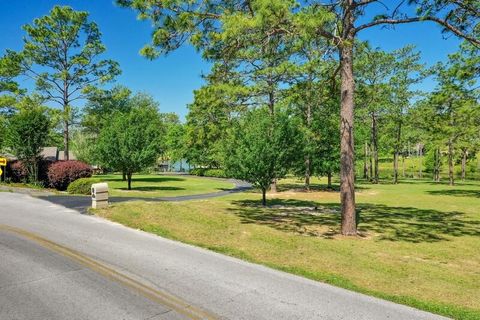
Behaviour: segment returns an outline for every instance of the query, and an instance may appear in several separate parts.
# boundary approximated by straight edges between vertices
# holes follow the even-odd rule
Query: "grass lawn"
[[[280,193],[269,195],[270,207],[260,207],[260,196],[257,192],[235,194],[220,198],[177,203],[173,202],[152,203],[140,202],[117,204],[108,209],[95,211],[96,214],[131,227],[196,245],[289,272],[459,319],[480,319],[480,183],[460,183],[453,187],[443,184],[434,184],[428,181],[404,181],[399,185],[383,184],[379,185],[359,184],[357,196],[358,206],[361,212],[360,237],[346,238],[338,235],[340,218],[337,191],[298,192],[298,183],[292,179],[281,183]]]
[[[132,180],[132,190],[127,190],[127,182],[122,180],[122,175],[98,175],[94,177],[109,184],[109,192],[111,196],[146,197],[168,197],[190,195],[216,192],[227,189],[231,189],[235,186],[228,181],[191,176],[179,175],[165,175],[158,174],[154,175],[133,175]]]

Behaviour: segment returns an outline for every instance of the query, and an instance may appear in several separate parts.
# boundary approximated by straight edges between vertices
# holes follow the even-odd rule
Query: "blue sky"
[[[31,22],[35,18],[47,14],[54,5],[69,5],[76,9],[90,12],[90,19],[96,22],[103,34],[103,41],[107,47],[105,57],[119,61],[123,74],[117,79],[117,83],[125,85],[135,91],[140,91],[151,93],[160,104],[161,112],[176,112],[183,118],[187,111],[186,105],[193,100],[193,91],[202,85],[201,74],[208,72],[209,66],[192,47],[185,46],[171,54],[153,61],[148,60],[139,55],[140,48],[150,40],[151,28],[149,22],[137,21],[134,11],[118,7],[110,0],[71,0],[67,1],[41,0],[0,0],[0,28],[2,32],[0,40],[0,53],[8,48],[18,50],[22,49],[22,38],[24,33],[20,26]],[[368,39],[373,47],[379,47],[385,50],[394,50],[409,44],[414,44],[422,53],[423,60],[429,64],[444,60],[448,54],[457,51],[459,40],[453,37],[443,40],[438,26],[430,23],[397,26],[395,30],[387,30],[380,28],[376,28],[363,31],[360,35],[360,39]],[[430,81],[426,81],[421,87],[427,91],[435,85]]]

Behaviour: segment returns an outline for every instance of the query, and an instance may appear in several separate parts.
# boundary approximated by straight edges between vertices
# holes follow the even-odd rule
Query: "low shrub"
[[[70,160],[65,161],[59,161],[54,163],[49,167],[48,172],[48,179],[51,186],[58,190],[66,190],[69,184],[78,179],[83,178],[87,178],[92,176],[92,168],[88,165],[80,161]]]
[[[91,186],[92,184],[100,182],[100,180],[95,178],[80,178],[70,183],[67,188],[67,192],[70,194],[74,194],[89,195],[91,194]]]
[[[9,165],[9,169],[7,172],[7,176],[9,176],[11,182],[19,183],[20,182],[26,182],[26,181],[28,177],[28,171],[26,167],[23,163],[22,161],[16,160]]]
[[[194,168],[189,171],[190,174],[192,175],[209,177],[226,178],[227,178],[227,176],[224,170],[220,169],[214,169],[198,168]]]
[[[224,170],[220,169],[208,169],[204,171],[204,176],[209,177],[226,178],[227,176]]]
[[[44,187],[48,187],[49,185],[48,171],[50,166],[55,162],[52,161],[43,159],[39,161],[38,166],[38,178],[39,182],[41,182]]]
[[[195,168],[193,169],[192,169],[188,172],[192,175],[200,176],[204,176],[204,172],[207,170],[204,168]]]

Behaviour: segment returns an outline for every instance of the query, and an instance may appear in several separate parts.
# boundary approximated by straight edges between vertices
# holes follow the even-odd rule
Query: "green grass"
[[[93,177],[109,184],[109,192],[111,196],[130,197],[167,197],[191,195],[216,192],[227,189],[231,189],[235,186],[228,181],[190,176],[180,175],[133,175],[132,180],[132,190],[127,190],[127,182],[122,180],[121,175],[98,175]]]
[[[43,191],[56,192],[58,191],[52,188],[46,188],[39,184],[15,182],[10,182],[8,183],[4,182],[0,182],[0,186],[6,188],[24,188],[29,189]]]
[[[233,194],[222,198],[175,203],[151,203],[141,202],[118,204],[106,210],[95,211],[99,215],[126,225],[166,237],[178,240],[310,278],[458,319],[480,319],[480,183],[461,183],[452,187],[427,181],[403,181],[400,185],[384,184],[377,185],[359,184],[356,199],[361,213],[360,236],[355,238],[343,237],[338,234],[340,218],[337,191],[299,192],[302,183],[291,178],[280,182],[280,193],[269,195],[269,207],[261,208],[259,193]],[[314,189],[324,190],[324,181],[314,181]]]

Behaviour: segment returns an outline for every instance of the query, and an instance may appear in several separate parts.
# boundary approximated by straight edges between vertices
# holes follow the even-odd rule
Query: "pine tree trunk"
[[[64,122],[64,130],[63,134],[64,144],[64,159],[62,160],[69,160],[69,126],[70,114],[70,110],[69,103],[70,105],[69,96],[69,89],[68,79],[64,79],[63,82],[63,88],[62,92],[63,96],[62,99],[63,104]],[[64,47],[64,52],[65,60],[67,60],[67,49],[68,48]],[[67,61],[64,61],[65,65],[67,64]],[[64,70],[67,71],[68,73],[68,70]]]
[[[398,123],[397,130],[395,146],[394,155],[394,176],[393,183],[396,184],[398,183],[399,159],[399,153],[401,138],[401,133],[402,123],[399,121]]]
[[[311,161],[309,152],[307,150],[307,154],[305,158],[305,189],[306,191],[310,191],[310,186],[311,166]],[[312,117],[311,113],[311,109],[310,100],[306,105],[307,108],[306,113],[306,124],[309,131],[311,130]],[[312,90],[310,86],[309,85],[308,93],[307,93],[310,97],[310,94],[309,94]]]
[[[364,159],[363,174],[363,178],[367,180],[368,178],[368,144],[369,143],[365,142],[364,147]]]
[[[440,150],[438,147],[435,152],[435,156],[434,175],[434,179],[436,182],[440,182],[440,175],[441,157]]]
[[[395,151],[394,154],[394,162],[393,166],[394,168],[393,183],[396,184],[398,183],[398,160],[399,156],[398,151]]]
[[[465,181],[466,177],[466,168],[467,156],[468,152],[465,148],[462,153],[462,172],[461,177],[462,181]]]
[[[372,151],[374,159],[374,171],[372,183],[377,184],[379,181],[378,162],[378,147],[377,126],[377,121],[376,116],[374,112],[372,112],[371,115],[372,119],[371,128],[371,141],[373,149]]]
[[[419,147],[419,151],[418,149],[419,159],[419,168],[418,170],[419,174],[419,178],[423,178],[423,148],[420,144]]]
[[[69,160],[69,123],[68,118],[64,120],[64,129],[63,133],[64,147],[64,156],[63,160]]]
[[[373,154],[371,145],[369,143],[369,180],[372,181],[373,179],[374,174],[373,173]]]
[[[309,156],[307,156],[305,162],[305,189],[306,191],[310,191],[310,160]]]
[[[449,185],[452,186],[454,185],[454,173],[453,154],[453,143],[451,139],[450,138],[448,145],[448,156],[449,174]]]
[[[342,211],[342,215],[341,234],[349,236],[357,234],[356,219],[355,192],[355,188],[354,181],[355,177],[354,152],[354,128],[353,124],[354,118],[354,90],[355,86],[353,68],[354,21],[353,10],[353,0],[348,0],[344,12],[344,36],[345,42],[341,44],[340,51],[341,77],[341,122],[340,126],[341,144],[340,148],[341,152],[340,163],[340,192]]]

